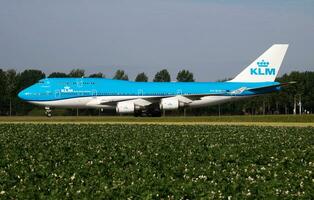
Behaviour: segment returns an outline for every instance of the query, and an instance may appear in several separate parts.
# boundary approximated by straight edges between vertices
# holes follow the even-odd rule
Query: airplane
[[[51,116],[51,108],[86,108],[115,109],[118,114],[132,114],[135,116],[161,116],[162,111],[171,110],[175,110],[184,107],[190,107],[192,108],[210,106],[232,101],[279,91],[281,87],[290,83],[281,83],[274,81],[277,75],[285,55],[288,48],[288,44],[274,44],[233,79],[225,82],[138,82],[100,78],[47,78],[39,80],[37,83],[19,92],[18,97],[25,101],[36,105],[45,107],[47,116]]]

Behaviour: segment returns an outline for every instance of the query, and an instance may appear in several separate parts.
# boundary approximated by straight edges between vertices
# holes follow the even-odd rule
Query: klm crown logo
[[[263,59],[261,62],[257,62],[258,67],[268,67],[269,66],[269,62],[265,62]]]
[[[276,69],[274,68],[269,67],[270,63],[266,61],[262,60],[263,61],[257,62],[257,67],[255,68],[251,68],[250,70],[250,74],[253,75],[275,75],[276,73]]]

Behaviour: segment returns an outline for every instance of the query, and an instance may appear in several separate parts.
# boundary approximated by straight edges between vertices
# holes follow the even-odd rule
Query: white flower
[[[248,179],[249,181],[253,181],[254,179],[253,178],[249,176]]]
[[[71,177],[70,179],[73,181],[75,178],[75,172]]]

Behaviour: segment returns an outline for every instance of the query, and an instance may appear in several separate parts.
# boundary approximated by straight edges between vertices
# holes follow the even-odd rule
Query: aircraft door
[[[138,89],[138,96],[143,96],[143,89]]]
[[[92,97],[95,98],[97,97],[97,90],[93,89],[92,92]]]
[[[182,95],[182,90],[180,89],[177,90],[177,95]]]
[[[77,83],[77,87],[82,87],[83,85],[83,80],[81,79],[77,79],[76,82]]]
[[[61,95],[60,90],[55,90],[55,98],[60,98]]]

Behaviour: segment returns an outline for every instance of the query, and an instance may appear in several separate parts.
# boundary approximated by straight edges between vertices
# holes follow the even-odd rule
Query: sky
[[[145,72],[151,81],[155,73],[165,68],[169,70],[174,81],[179,70],[186,69],[194,73],[196,81],[214,81],[234,77],[274,43],[290,43],[289,48],[281,69],[280,74],[296,71],[314,71],[314,0],[266,0],[262,1],[246,0],[110,0],[9,0],[0,0],[0,69],[15,69],[20,72],[26,69],[38,69],[43,71],[47,74],[57,71],[68,73],[72,69],[77,68],[84,69],[87,74],[102,72],[110,79],[118,69],[125,70],[131,80],[139,73]]]

